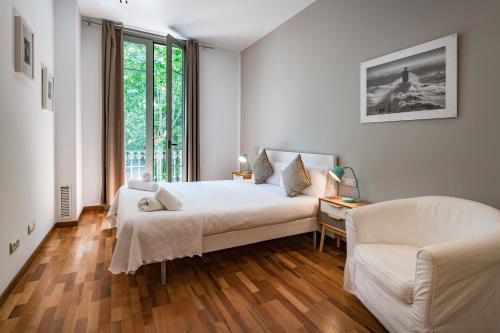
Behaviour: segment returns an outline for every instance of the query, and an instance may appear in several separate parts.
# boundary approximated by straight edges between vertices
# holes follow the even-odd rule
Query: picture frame
[[[35,69],[34,60],[34,34],[30,27],[24,20],[21,16],[15,16],[15,71],[23,73],[30,78],[34,78]]]
[[[363,62],[360,67],[360,94],[361,100],[360,115],[361,123],[368,123],[457,117],[457,33],[449,36],[438,39],[380,57]]]
[[[54,90],[55,86],[54,77],[47,68],[43,68],[42,71],[42,109],[53,111],[54,109]]]

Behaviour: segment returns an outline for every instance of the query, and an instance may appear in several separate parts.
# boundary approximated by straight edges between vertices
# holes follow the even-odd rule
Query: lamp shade
[[[329,172],[336,181],[340,183],[342,182],[342,179],[345,173],[345,169],[349,169],[351,171],[354,178],[355,186],[349,185],[347,186],[351,186],[356,188],[357,192],[357,199],[352,198],[348,197],[343,197],[340,199],[344,202],[350,202],[348,203],[358,202],[360,199],[360,193],[359,184],[358,180],[354,171],[351,167],[343,167],[337,166],[335,167],[330,169]]]
[[[240,163],[247,163],[248,159],[246,154],[241,154],[243,155],[240,155],[238,159]]]
[[[245,166],[244,167],[243,173],[248,174],[250,173],[250,169],[248,157],[246,153],[241,153],[238,158],[238,159],[240,163],[240,171],[241,169],[241,165]]]
[[[343,168],[339,166],[337,166],[335,167],[330,169],[329,172],[336,181],[340,182],[342,178],[343,177],[345,172]]]

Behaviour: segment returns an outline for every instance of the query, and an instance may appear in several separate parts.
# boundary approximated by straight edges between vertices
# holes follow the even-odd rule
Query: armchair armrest
[[[440,282],[446,279],[446,283],[453,283],[457,281],[471,276],[496,264],[500,264],[500,230],[494,230],[480,237],[475,237],[470,239],[439,244],[432,245],[422,248],[419,252],[417,258],[417,270],[420,265],[433,265]]]
[[[487,327],[486,331],[498,331],[500,327],[500,321],[495,320],[500,303],[500,252],[500,230],[496,229],[483,236],[465,240],[433,245],[422,248],[417,256],[414,296],[414,305],[416,309],[416,315],[433,327],[452,329],[446,325],[454,325],[456,331],[467,331],[473,328],[471,324],[499,322],[496,327]],[[464,321],[451,321],[450,318],[468,318]]]

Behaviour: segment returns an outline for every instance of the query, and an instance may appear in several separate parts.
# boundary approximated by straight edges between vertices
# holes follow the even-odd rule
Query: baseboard
[[[0,306],[2,306],[16,285],[22,277],[26,272],[36,257],[39,253],[42,247],[44,246],[55,227],[55,224],[48,232],[40,243],[21,268],[10,282],[4,291],[0,294]]]
[[[78,226],[78,221],[67,221],[65,222],[56,222],[54,226],[56,228],[65,228]]]
[[[95,205],[93,206],[89,206],[83,207],[82,212],[96,211],[98,212],[106,210],[104,205]]]
[[[60,228],[73,227],[78,226],[80,220],[84,212],[100,212],[105,210],[105,209],[104,205],[97,205],[93,206],[89,206],[83,207],[78,217],[78,221],[72,221],[56,222],[55,225],[56,228]]]

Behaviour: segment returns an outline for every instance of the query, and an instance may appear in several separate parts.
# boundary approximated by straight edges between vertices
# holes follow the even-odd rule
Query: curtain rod
[[[161,34],[141,29],[135,28],[137,27],[126,26],[122,23],[114,23],[126,31],[133,32],[141,34],[146,34],[151,35],[158,38],[166,38],[166,36]],[[82,17],[82,21],[88,24],[89,25],[93,24],[95,25],[102,26],[102,20],[98,19],[95,19],[87,17]],[[206,49],[215,49],[215,47],[199,43],[199,46]]]

